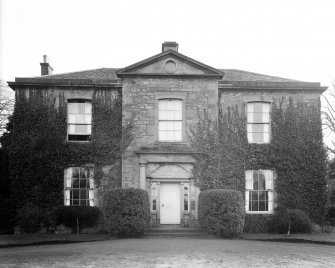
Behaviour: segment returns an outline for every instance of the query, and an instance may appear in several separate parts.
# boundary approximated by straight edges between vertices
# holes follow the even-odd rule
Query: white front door
[[[161,183],[160,186],[160,223],[163,224],[180,224],[180,184],[178,183]]]

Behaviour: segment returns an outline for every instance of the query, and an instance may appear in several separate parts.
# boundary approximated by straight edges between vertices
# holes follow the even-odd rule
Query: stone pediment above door
[[[224,73],[214,68],[197,61],[186,56],[173,50],[168,50],[149,58],[134,64],[122,69],[117,72],[117,76],[122,78],[125,77],[154,76],[187,77],[210,77],[220,79],[222,79]]]

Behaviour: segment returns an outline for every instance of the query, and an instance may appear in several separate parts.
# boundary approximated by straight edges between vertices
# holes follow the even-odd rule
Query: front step
[[[152,228],[149,229],[146,233],[147,236],[154,237],[163,237],[161,236],[168,237],[197,237],[195,238],[203,237],[207,237],[210,235],[204,229],[200,228],[190,227],[191,228],[177,226],[161,225],[160,227]]]

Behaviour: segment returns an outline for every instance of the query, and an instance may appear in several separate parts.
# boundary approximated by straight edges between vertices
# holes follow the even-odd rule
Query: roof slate
[[[35,81],[40,79],[44,81],[50,79],[67,79],[71,80],[74,79],[97,80],[112,80],[114,81],[119,79],[116,74],[117,71],[122,69],[120,68],[101,68],[97,69],[72,72],[59,74],[55,74],[35,77],[28,77]],[[217,69],[225,73],[222,81],[239,81],[262,82],[299,82],[299,81],[291,79],[284,78],[262,74],[240,70],[234,69]]]

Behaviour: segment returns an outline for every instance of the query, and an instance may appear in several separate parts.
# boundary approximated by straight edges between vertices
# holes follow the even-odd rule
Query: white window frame
[[[156,212],[157,212],[158,208],[158,187],[157,183],[153,182],[155,183],[152,183],[151,188],[151,201],[150,208],[151,206],[151,211]]]
[[[247,105],[247,133],[248,143],[265,144],[266,144],[270,143],[271,139],[271,118],[270,114],[271,108],[271,104],[270,102],[260,101],[254,101],[252,102],[248,102]],[[254,135],[253,134],[256,133],[262,133],[263,135],[263,141],[255,141]],[[262,106],[262,112],[255,112],[254,109],[254,105],[257,104],[261,104]],[[262,114],[261,119],[262,120],[258,120],[253,116],[256,114]],[[253,131],[254,127],[259,127],[264,129],[261,131]],[[264,131],[266,129],[269,131]]]
[[[178,98],[162,98],[158,100],[158,142],[183,142],[183,100]],[[174,137],[170,138],[169,134]]]
[[[245,173],[245,210],[247,214],[273,214],[274,206],[274,182],[275,178],[274,171],[272,170],[263,170],[260,169],[256,170],[246,170]],[[266,211],[254,211],[249,209],[250,207],[250,202],[249,197],[251,192],[267,192],[268,199],[267,202],[268,210]],[[260,172],[263,172],[265,175],[265,190],[253,189],[254,181],[254,172],[258,172],[258,177]]]
[[[92,104],[91,100],[85,99],[68,99],[67,112],[67,141],[70,142],[89,142],[91,141],[92,131]],[[72,104],[77,104],[80,103],[84,103],[84,113],[75,113],[71,107],[71,106],[75,106]],[[87,132],[75,133],[74,134],[72,128],[77,128],[75,127],[80,125],[82,126],[86,126],[87,130]],[[80,136],[84,138],[83,140],[81,139],[75,139],[75,136]]]
[[[185,212],[190,212],[190,184],[188,183],[184,183],[182,186],[183,194],[183,198],[182,203],[184,213]],[[185,204],[187,204],[187,209],[185,209]],[[188,189],[185,189],[186,188]]]
[[[77,167],[69,167],[64,170],[64,206],[96,206],[96,189],[94,181],[94,168],[86,166],[81,166]],[[80,191],[88,191],[88,198],[80,198]],[[73,173],[74,169],[79,169],[79,173],[78,178],[73,178]],[[85,177],[81,178],[81,169],[84,173],[85,168],[89,172]],[[73,191],[78,191],[79,197],[78,199],[73,199]],[[80,185],[81,180],[86,180],[86,187],[81,188],[81,183]],[[78,183],[79,187],[73,187],[74,179],[78,179]],[[74,200],[78,200],[78,204],[73,204]],[[85,204],[81,204],[81,200],[85,200]],[[72,192],[72,197],[71,195]]]

